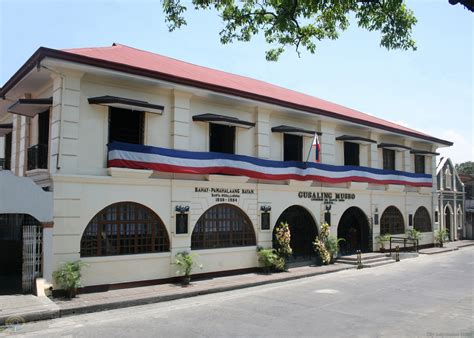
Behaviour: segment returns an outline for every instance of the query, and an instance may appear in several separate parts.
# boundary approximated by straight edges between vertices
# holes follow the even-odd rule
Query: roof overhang
[[[309,136],[313,137],[316,132],[319,135],[323,135],[321,134],[323,133],[310,130],[284,125],[281,125],[273,127],[271,129],[272,133],[273,132],[289,134],[301,136]]]
[[[345,135],[343,135],[335,138],[338,141],[350,142],[359,144],[366,145],[377,143],[376,141],[371,139],[357,136]]]
[[[144,111],[157,114],[162,114],[165,106],[154,104],[152,104],[145,101],[119,97],[106,95],[107,96],[94,97],[88,99],[89,104],[93,104],[131,110],[138,111]]]
[[[9,124],[0,124],[0,137],[4,136],[9,133],[13,130],[13,124],[11,123],[7,123]]]
[[[255,126],[255,123],[238,119],[238,118],[221,115],[206,113],[208,114],[194,115],[192,121],[213,123],[225,125],[232,126],[240,127],[249,129]]]
[[[418,155],[424,155],[435,156],[440,155],[440,153],[428,151],[422,150],[418,150],[412,149],[410,152],[410,153]]]
[[[33,99],[20,99],[10,106],[7,111],[10,113],[30,117],[34,117],[34,116],[47,110],[51,107],[52,103],[52,98],[37,98]]]
[[[393,150],[398,151],[407,151],[411,150],[411,148],[403,145],[388,143],[381,143],[376,147],[380,148]]]

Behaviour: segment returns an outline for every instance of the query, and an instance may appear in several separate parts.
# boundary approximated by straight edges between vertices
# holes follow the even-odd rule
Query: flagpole
[[[314,135],[309,149],[309,150],[306,161],[305,160],[306,167],[311,153],[312,147],[313,149]],[[315,136],[317,132],[318,131],[315,131]]]

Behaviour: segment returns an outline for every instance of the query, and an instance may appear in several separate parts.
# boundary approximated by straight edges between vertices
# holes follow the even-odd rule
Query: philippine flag
[[[315,158],[316,162],[320,162],[320,144],[317,132],[315,132],[314,138],[313,140],[312,147],[315,147]]]

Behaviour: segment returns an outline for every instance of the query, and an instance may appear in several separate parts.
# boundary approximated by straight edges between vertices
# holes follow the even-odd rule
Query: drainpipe
[[[65,75],[55,70],[49,68],[43,65],[38,66],[58,75],[61,79],[61,100],[59,116],[59,123],[60,123],[58,131],[58,144],[57,153],[56,166],[56,170],[60,170],[61,166],[60,165],[60,153],[62,140],[63,128],[63,114],[64,104],[65,82]]]

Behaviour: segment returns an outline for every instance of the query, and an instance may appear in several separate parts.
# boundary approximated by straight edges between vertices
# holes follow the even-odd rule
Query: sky
[[[380,33],[360,30],[355,23],[336,40],[319,42],[315,55],[304,51],[300,57],[290,47],[277,62],[265,61],[265,51],[268,47],[260,35],[250,42],[221,45],[218,35],[224,24],[213,11],[196,12],[191,5],[186,17],[189,25],[177,31],[169,33],[159,0],[84,0],[80,1],[68,0],[0,0],[0,87],[4,84],[23,63],[41,46],[59,49],[110,45],[116,42],[197,64],[255,78],[331,101],[454,142],[454,146],[440,149],[441,156],[450,156],[455,163],[474,160],[474,87],[474,14],[459,6],[450,6],[447,0],[407,0],[407,6],[413,10],[418,21],[413,34],[418,46],[418,51],[388,51],[380,47]]]

